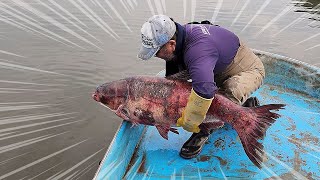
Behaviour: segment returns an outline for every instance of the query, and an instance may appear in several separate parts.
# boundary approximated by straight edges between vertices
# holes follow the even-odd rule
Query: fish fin
[[[170,129],[170,127],[169,126],[165,126],[157,124],[157,125],[154,126],[157,128],[157,129],[159,133],[164,139],[168,140],[168,133]]]
[[[257,167],[261,169],[264,155],[264,149],[263,151],[264,146],[257,140],[259,139],[263,139],[265,135],[266,131],[276,120],[280,115],[271,111],[272,109],[276,111],[283,108],[286,105],[282,104],[268,104],[270,105],[265,105],[257,107],[251,107],[249,108],[255,112],[256,116],[248,117],[246,122],[242,123],[242,126],[234,127],[238,133],[242,144],[246,153],[249,158]]]
[[[191,77],[188,71],[186,70],[182,70],[184,71],[181,71],[175,74],[167,76],[166,78],[168,79],[177,80],[175,79],[182,80],[186,81],[191,79]]]
[[[213,120],[215,121],[211,121],[203,122],[203,123],[199,125],[199,127],[203,133],[204,132],[210,134],[210,132],[216,129],[218,129],[223,127],[225,123],[223,121],[217,120]]]
[[[175,128],[170,128],[170,131],[176,134],[179,134],[178,130]]]
[[[139,125],[140,124],[136,121],[131,120],[130,122],[132,123],[131,128]]]

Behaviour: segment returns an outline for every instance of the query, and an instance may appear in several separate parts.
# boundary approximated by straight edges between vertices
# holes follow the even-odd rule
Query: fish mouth
[[[96,92],[92,94],[92,97],[95,101],[100,102],[100,97],[98,93]]]

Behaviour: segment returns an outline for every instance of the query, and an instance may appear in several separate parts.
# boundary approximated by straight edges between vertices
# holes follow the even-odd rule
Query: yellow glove
[[[192,89],[189,97],[188,102],[186,107],[182,113],[182,117],[180,117],[177,121],[177,126],[181,126],[186,130],[190,132],[194,132],[196,133],[200,132],[200,130],[198,126],[202,123],[206,116],[206,114],[212,102],[213,98],[211,99],[207,99],[200,96]]]

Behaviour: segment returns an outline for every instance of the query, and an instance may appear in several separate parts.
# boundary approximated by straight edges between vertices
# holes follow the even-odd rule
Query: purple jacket
[[[202,24],[189,24],[182,26],[176,23],[179,32],[177,38],[176,54],[178,58],[177,62],[167,63],[166,68],[169,73],[173,66],[179,67],[174,71],[179,71],[183,69],[187,69],[192,79],[192,87],[199,95],[205,98],[212,98],[218,89],[214,80],[214,74],[221,72],[229,65],[235,56],[240,45],[238,37],[233,33],[221,27],[212,25]]]

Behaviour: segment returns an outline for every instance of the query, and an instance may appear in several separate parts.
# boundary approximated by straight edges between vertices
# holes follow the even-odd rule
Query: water
[[[164,13],[174,18],[177,22],[184,23],[208,19],[234,32],[252,48],[288,56],[320,67],[320,13],[319,0],[301,1],[250,0],[182,1],[138,1],[134,0],[105,2],[96,0],[44,1],[9,1],[1,0],[0,5],[0,103],[0,179],[45,179],[51,177],[81,179],[91,179],[98,167],[98,163],[106,151],[121,121],[118,117],[91,99],[91,94],[98,84],[134,75],[154,75],[164,68],[164,62],[156,57],[149,61],[141,61],[136,57],[140,44],[140,27],[152,14]]]

